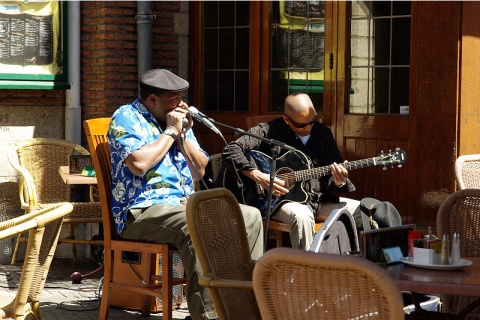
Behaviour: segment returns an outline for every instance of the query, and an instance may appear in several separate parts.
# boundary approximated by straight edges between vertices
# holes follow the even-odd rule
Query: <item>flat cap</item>
[[[153,69],[145,72],[140,78],[140,85],[144,87],[150,88],[153,92],[157,91],[158,92],[166,91],[171,92],[178,92],[186,90],[189,86],[189,82],[176,75],[168,70],[164,69]]]

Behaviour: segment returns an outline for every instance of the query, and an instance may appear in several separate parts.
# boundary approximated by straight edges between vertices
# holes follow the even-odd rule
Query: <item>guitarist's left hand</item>
[[[337,187],[339,187],[343,186],[348,178],[349,174],[346,168],[342,165],[340,165],[334,162],[331,166],[331,172],[334,179],[334,182]],[[344,163],[348,162],[345,159]]]

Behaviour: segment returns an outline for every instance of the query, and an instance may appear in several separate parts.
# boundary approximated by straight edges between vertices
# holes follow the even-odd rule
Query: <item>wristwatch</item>
[[[340,185],[335,187],[338,188],[342,188],[344,185],[345,187],[345,185],[347,181],[346,179],[345,181],[342,181],[344,182]]]
[[[177,137],[177,133],[172,129],[166,129],[163,133],[163,134],[171,136],[175,141]]]

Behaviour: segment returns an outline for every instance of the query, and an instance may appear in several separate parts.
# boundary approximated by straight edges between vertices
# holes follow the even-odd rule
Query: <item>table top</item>
[[[97,184],[97,180],[96,177],[90,177],[84,176],[80,174],[70,174],[69,171],[69,166],[60,166],[59,168],[59,172],[63,180],[66,184]]]
[[[462,259],[467,259],[472,261],[472,265],[461,270],[451,271],[424,269],[406,265],[402,263],[388,266],[387,271],[397,284],[401,291],[411,291],[444,294],[456,294],[480,296],[480,257],[462,257]]]

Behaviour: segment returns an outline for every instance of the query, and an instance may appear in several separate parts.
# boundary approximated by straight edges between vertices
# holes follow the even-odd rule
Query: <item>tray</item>
[[[471,261],[466,259],[461,259],[461,263],[456,265],[449,265],[431,264],[417,263],[412,260],[408,257],[405,257],[400,260],[404,263],[404,264],[419,268],[435,270],[442,270],[446,271],[455,270],[460,270],[473,264]]]

